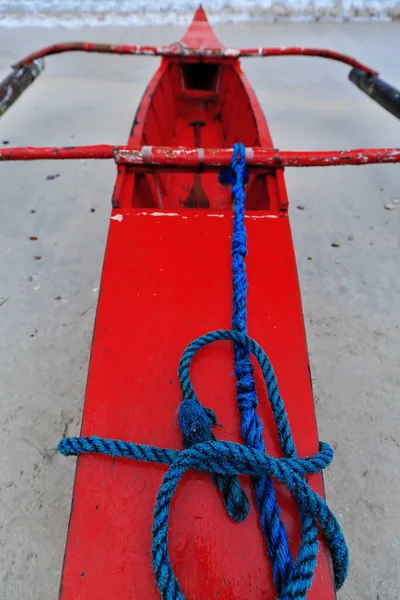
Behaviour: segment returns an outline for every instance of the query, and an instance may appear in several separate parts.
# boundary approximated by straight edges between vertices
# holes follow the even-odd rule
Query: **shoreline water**
[[[157,0],[136,1],[128,0],[98,0],[94,2],[90,0],[53,0],[0,0],[0,28],[16,28],[38,26],[49,28],[59,27],[72,29],[84,26],[97,27],[113,26],[118,27],[127,27],[153,25],[184,26],[188,25],[198,4],[196,0],[176,0],[168,4],[165,9]],[[396,21],[400,20],[400,0],[299,0],[261,1],[239,0],[206,0],[203,4],[211,23],[244,23],[305,22],[369,22]]]

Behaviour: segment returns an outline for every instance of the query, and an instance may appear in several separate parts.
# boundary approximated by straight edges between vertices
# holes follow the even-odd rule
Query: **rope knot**
[[[237,396],[238,408],[241,413],[252,410],[255,410],[258,404],[258,400],[254,385],[253,370],[250,360],[246,357],[245,359],[238,360],[235,367],[235,375],[237,382]]]
[[[230,167],[224,167],[221,171],[219,175],[219,183],[225,186],[234,186],[237,181],[237,173]],[[243,184],[247,184],[249,179],[249,175],[247,171],[244,171],[243,174],[243,181],[242,179]]]
[[[189,447],[199,443],[203,443],[216,440],[212,432],[212,428],[217,424],[217,419],[215,413],[210,408],[205,408],[194,398],[184,399],[180,406],[179,413],[179,423],[182,434],[184,446]]]

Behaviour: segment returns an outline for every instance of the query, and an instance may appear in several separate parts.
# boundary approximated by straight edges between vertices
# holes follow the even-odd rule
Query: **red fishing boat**
[[[319,152],[281,152],[276,150],[256,96],[241,69],[240,56],[310,55],[338,60],[352,67],[351,79],[393,114],[400,116],[398,92],[379,78],[376,72],[352,58],[330,51],[301,48],[281,48],[240,50],[225,48],[214,34],[201,7],[180,42],[168,47],[115,46],[84,43],[60,44],[40,51],[19,62],[0,88],[0,114],[8,108],[43,68],[43,56],[68,51],[79,51],[162,56],[162,60],[141,101],[126,146],[100,146],[65,148],[5,148],[0,151],[0,160],[70,159],[77,158],[115,159],[118,168],[95,326],[82,424],[82,437],[95,436],[181,450],[181,433],[176,418],[180,395],[177,367],[183,350],[192,340],[209,331],[230,328],[232,304],[231,265],[232,191],[218,182],[221,169],[231,164],[233,144],[240,142],[246,147],[245,161],[248,172],[245,221],[248,238],[247,276],[249,281],[248,330],[267,351],[276,371],[299,456],[313,456],[319,447],[300,295],[290,228],[284,173],[285,166],[322,166],[400,161],[400,150],[393,148]],[[151,556],[153,511],[165,466],[106,456],[84,455],[78,459],[71,514],[60,593],[61,600],[159,599]],[[239,477],[250,502],[249,516],[239,524],[229,518],[209,474],[191,470],[183,476],[172,507],[169,525],[170,559],[185,598],[272,599],[276,597],[273,575],[258,518],[250,477]],[[221,341],[205,348],[192,364],[191,376],[200,400],[215,410],[221,427],[214,430],[219,439],[243,443],[235,400],[231,345]],[[322,536],[309,600],[334,600],[335,591],[330,554]],[[296,500],[279,481],[275,489],[293,556],[300,546],[301,524]],[[254,370],[268,455],[280,457],[282,452],[260,370]],[[324,497],[323,480],[318,472],[307,477],[312,490]]]

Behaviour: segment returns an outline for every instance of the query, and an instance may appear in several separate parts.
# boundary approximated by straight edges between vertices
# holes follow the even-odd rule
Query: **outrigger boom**
[[[0,116],[3,115],[44,69],[44,58],[56,54],[71,52],[102,53],[121,55],[146,56],[157,56],[169,58],[178,57],[187,61],[191,59],[214,60],[229,60],[250,57],[304,56],[325,58],[343,63],[352,67],[348,79],[393,115],[400,119],[400,91],[378,77],[378,72],[351,57],[344,54],[325,49],[298,47],[264,47],[243,49],[229,48],[188,48],[183,42],[170,46],[155,46],[104,44],[85,42],[73,42],[52,45],[30,54],[13,65],[13,70],[0,84]],[[248,166],[330,166],[368,164],[383,162],[398,162],[399,149],[387,149],[349,150],[314,153],[308,152],[288,152],[279,154],[275,151],[259,150],[258,161],[248,161]],[[37,149],[31,148],[24,153],[22,147],[0,152],[0,160],[28,160],[90,158],[102,159],[111,158],[116,154],[121,156],[125,149],[115,148],[111,157],[108,150],[97,147],[89,147],[75,148],[76,154],[65,149]],[[161,149],[155,150],[156,157],[165,154],[159,166],[164,165],[167,160],[167,154]],[[180,160],[177,153],[171,153],[171,166],[177,167]],[[139,159],[135,160],[132,151],[130,163],[133,166],[140,163]],[[218,157],[221,151],[212,148],[208,153]],[[183,151],[180,156],[184,162],[187,156]],[[181,165],[187,167],[189,163]]]
[[[301,47],[263,47],[243,49],[229,48],[187,48],[183,42],[176,45],[164,46],[123,45],[99,44],[87,42],[73,42],[51,45],[29,55],[13,65],[13,69],[18,69],[29,64],[37,59],[60,53],[71,52],[103,53],[125,55],[144,56],[177,57],[187,59],[193,58],[198,59],[220,59],[269,57],[288,56],[304,56],[325,58],[341,62],[358,69],[372,76],[377,76],[377,72],[351,57],[344,54],[325,49]]]
[[[129,166],[140,172],[150,172],[156,166],[158,170],[167,171],[216,172],[231,164],[232,150],[223,148],[206,149],[202,148],[168,147],[146,146],[139,147],[102,145],[91,146],[57,147],[36,147],[6,148],[0,149],[0,161],[68,160],[79,159],[114,160],[116,164]],[[304,167],[356,166],[381,163],[400,163],[400,148],[380,148],[320,151],[283,151],[258,147],[246,148],[246,163],[248,170],[258,170],[268,168]]]

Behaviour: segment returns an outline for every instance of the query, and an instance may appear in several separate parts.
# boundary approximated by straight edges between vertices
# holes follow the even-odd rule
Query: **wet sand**
[[[3,600],[54,600],[57,596],[70,508],[75,462],[56,455],[54,449],[62,434],[78,434],[115,170],[114,164],[78,162],[0,164],[0,340],[1,348],[0,419],[0,587]],[[287,170],[290,210],[306,323],[320,437],[336,447],[336,459],[325,475],[327,499],[342,523],[351,551],[351,573],[340,600],[397,600],[400,557],[399,483],[400,429],[398,358],[400,354],[400,263],[399,258],[400,192],[400,166],[385,165],[359,168]],[[159,60],[150,58],[72,55],[49,58],[45,72],[0,122],[0,139],[15,145],[125,143],[139,100]],[[276,146],[282,149],[328,149],[399,145],[400,124],[347,81],[348,67],[315,59],[281,59],[243,61],[244,66],[265,111]],[[385,79],[399,87],[400,26],[393,24],[299,24],[247,25],[217,25],[216,31],[227,46],[306,45],[333,48],[353,55],[380,71]],[[146,27],[134,29],[103,28],[87,30],[0,29],[0,76],[6,75],[10,62],[34,49],[63,39],[142,43],[166,43],[180,38],[181,27]],[[394,204],[394,210],[385,210],[384,204]],[[47,181],[48,174],[60,176]]]

